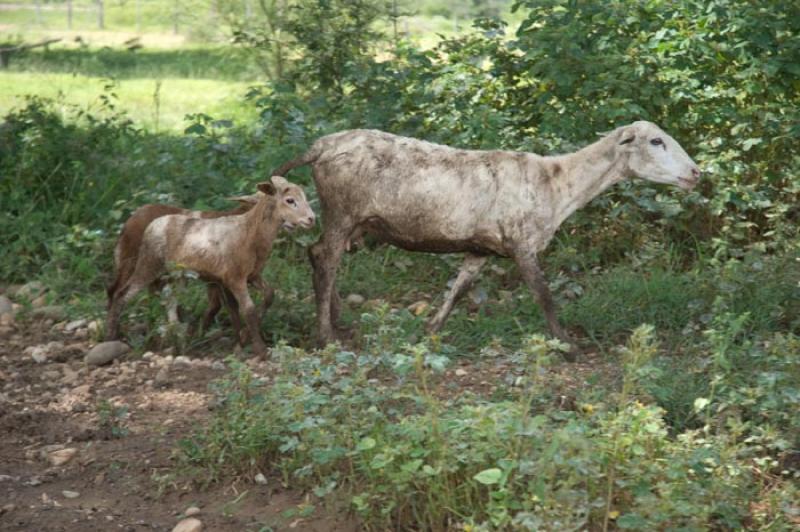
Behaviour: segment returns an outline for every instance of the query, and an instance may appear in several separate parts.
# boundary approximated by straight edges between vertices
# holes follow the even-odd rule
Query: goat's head
[[[701,173],[698,167],[676,140],[653,123],[645,121],[637,121],[630,125],[620,128],[618,135],[618,150],[629,155],[628,162],[628,170],[635,176],[654,182],[674,185],[686,190],[691,190],[697,183]]]
[[[272,176],[271,181],[258,184],[258,191],[276,198],[275,212],[281,221],[283,229],[291,230],[298,226],[308,229],[315,225],[315,214],[308,203],[303,189],[280,176]]]

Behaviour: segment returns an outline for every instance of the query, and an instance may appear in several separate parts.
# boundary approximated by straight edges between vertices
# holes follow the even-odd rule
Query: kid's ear
[[[275,175],[271,177],[271,181],[275,188],[279,190],[283,190],[291,184],[284,177]]]
[[[236,202],[245,207],[251,207],[257,203],[260,195],[259,192],[255,194],[238,196],[232,196],[225,199]]]
[[[270,195],[275,195],[277,190],[273,184],[269,182],[262,182],[257,185],[257,189],[265,194]]]

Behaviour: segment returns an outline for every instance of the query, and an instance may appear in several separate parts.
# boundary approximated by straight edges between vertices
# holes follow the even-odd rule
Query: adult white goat
[[[324,229],[321,239],[308,251],[313,265],[320,342],[334,339],[333,325],[338,318],[340,304],[335,289],[335,273],[348,242],[366,232],[404,249],[440,253],[464,252],[467,256],[441,308],[428,324],[431,333],[441,329],[456,300],[465,292],[490,254],[512,258],[542,309],[552,335],[572,343],[558,321],[553,300],[536,256],[545,248],[564,219],[612,185],[632,176],[691,190],[701,176],[698,167],[675,140],[653,123],[641,121],[619,128],[593,144],[571,154],[546,157],[524,152],[462,150],[372,130],[350,130],[319,138],[304,155],[281,166],[274,174],[283,175],[293,168],[310,163],[321,203]]]

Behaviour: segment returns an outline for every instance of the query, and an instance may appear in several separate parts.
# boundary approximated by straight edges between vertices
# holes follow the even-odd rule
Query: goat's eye
[[[287,204],[294,206],[296,203],[295,199],[293,198],[288,198],[286,201]]]
[[[651,145],[658,146],[663,145],[663,140],[660,138],[655,138],[650,141]]]

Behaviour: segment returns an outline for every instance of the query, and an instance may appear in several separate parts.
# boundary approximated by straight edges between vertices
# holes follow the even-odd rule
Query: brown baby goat
[[[201,279],[219,283],[232,294],[243,316],[251,337],[255,355],[265,355],[265,346],[260,333],[258,315],[247,288],[248,279],[260,273],[271,251],[273,242],[281,228],[292,230],[295,226],[310,228],[315,224],[315,216],[308,203],[302,189],[279,176],[273,176],[271,182],[259,183],[258,188],[263,194],[253,208],[246,213],[209,219],[177,214],[159,217],[150,223],[144,233],[134,271],[123,285],[116,288],[108,311],[106,338],[111,341],[119,336],[119,318],[124,305],[137,293],[151,284],[167,271],[168,267],[191,270],[198,273]]]

